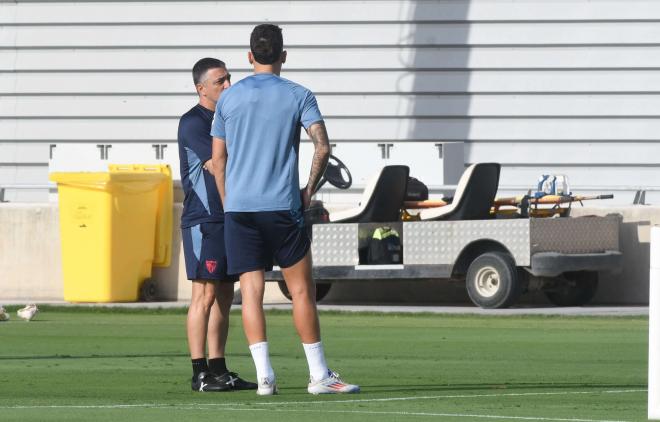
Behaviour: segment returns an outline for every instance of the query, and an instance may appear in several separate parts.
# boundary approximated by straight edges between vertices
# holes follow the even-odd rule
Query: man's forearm
[[[214,169],[214,176],[217,188],[224,208],[225,198],[225,169],[223,166],[221,170],[217,169]]]
[[[315,149],[311,168],[306,190],[311,194],[313,193],[321,178],[326,168],[330,154],[330,145],[326,128],[323,122],[313,124],[309,129],[308,133],[314,145]]]
[[[212,165],[212,171],[220,197],[224,208],[225,198],[225,173],[227,161],[227,157],[226,146],[223,140],[214,137],[212,143],[212,157],[211,161]]]

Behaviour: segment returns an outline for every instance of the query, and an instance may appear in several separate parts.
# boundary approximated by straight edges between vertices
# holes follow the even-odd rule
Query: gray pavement
[[[461,305],[451,306],[419,306],[384,304],[358,305],[334,304],[318,304],[319,311],[366,312],[401,313],[463,314],[482,315],[547,315],[570,316],[648,316],[649,311],[647,306],[604,306],[564,307],[539,306],[533,307],[517,307],[506,309],[482,309],[477,307]],[[142,308],[156,309],[161,308],[184,308],[188,306],[188,302],[158,302],[73,304],[62,301],[40,301],[37,305],[107,307]],[[291,303],[272,303],[263,305],[267,309],[291,310]],[[234,305],[233,309],[240,309],[240,305]],[[17,305],[25,305],[25,303],[13,303]],[[5,303],[4,305],[12,305],[12,303]]]

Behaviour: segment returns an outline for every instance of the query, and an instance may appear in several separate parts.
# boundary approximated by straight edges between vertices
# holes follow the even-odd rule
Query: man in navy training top
[[[303,225],[303,210],[309,206],[312,195],[326,167],[330,152],[330,146],[324,123],[315,98],[311,91],[298,84],[280,77],[281,68],[286,58],[281,29],[276,25],[264,24],[255,27],[251,35],[248,58],[256,73],[235,84],[223,94],[216,110],[211,133],[213,137],[213,163],[218,189],[225,205],[225,238],[229,274],[240,274],[243,325],[257,372],[259,396],[277,393],[275,376],[270,362],[263,307],[264,271],[274,259],[281,268],[288,289],[292,296],[294,324],[302,342],[309,366],[310,376],[308,392],[313,394],[358,392],[360,387],[343,382],[336,373],[329,370],[324,355],[315,300],[315,287],[311,274],[310,240]],[[305,128],[315,147],[312,168],[306,188],[300,191],[298,172],[298,153],[301,127]]]
[[[181,117],[178,129],[178,139],[182,185],[185,195],[181,226],[187,276],[192,282],[192,296],[187,318],[187,335],[193,370],[191,386],[194,391],[226,391],[258,388],[256,384],[243,380],[227,369],[224,355],[228,331],[229,313],[233,298],[235,277],[228,277],[224,244],[224,211],[215,183],[211,160],[212,141],[209,134],[217,101],[223,91],[230,86],[230,76],[223,61],[211,58],[203,58],[193,66],[193,78],[200,102]],[[205,348],[207,341],[209,356],[208,363],[205,356]]]

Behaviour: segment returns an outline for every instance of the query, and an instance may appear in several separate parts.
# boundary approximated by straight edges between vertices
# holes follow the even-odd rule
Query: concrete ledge
[[[59,223],[59,212],[56,204],[24,204],[2,203],[0,207],[0,226],[2,230],[0,237],[0,297],[4,301],[15,298],[54,299],[63,299],[63,293],[60,248]]]
[[[5,303],[12,302],[62,300],[63,296],[60,256],[59,219],[57,204],[9,204],[0,204],[0,227],[4,228],[0,241],[0,300]],[[644,305],[648,303],[649,254],[650,230],[651,225],[660,223],[660,207],[642,206],[604,207],[573,208],[572,216],[619,214],[623,216],[620,237],[624,256],[622,272],[614,274],[603,274],[594,304]],[[360,281],[334,284],[325,302],[338,303],[406,303],[410,304],[469,303],[464,286],[457,282]],[[185,275],[185,269],[178,226],[182,208],[181,204],[176,204],[174,210],[173,249],[172,264],[169,268],[155,269],[153,275],[159,284],[162,299],[172,301],[189,301],[191,292],[191,286]],[[287,299],[280,293],[276,283],[267,283],[266,303],[288,303]],[[522,304],[548,304],[542,294],[533,294],[522,298]],[[89,282],[94,282],[92,273]]]
[[[383,304],[359,305],[319,304],[318,309],[322,312],[380,313],[386,314],[391,313],[417,314],[422,313],[453,315],[521,316],[539,315],[548,316],[585,316],[600,317],[604,316],[615,317],[648,317],[650,308],[641,306],[596,306],[574,307],[517,307],[505,309],[483,309],[472,306],[414,306]],[[39,304],[77,308],[82,307],[140,309],[187,309],[188,302],[111,303],[95,304],[72,304],[61,301],[48,301]],[[269,310],[292,311],[292,304],[265,304],[264,309]],[[236,311],[241,310],[241,305],[234,305],[231,310]],[[10,306],[23,305],[9,303]],[[42,311],[40,315],[46,312]]]

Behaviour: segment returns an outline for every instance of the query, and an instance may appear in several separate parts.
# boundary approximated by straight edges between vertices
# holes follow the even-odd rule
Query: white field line
[[[604,420],[594,419],[572,418],[539,417],[529,416],[513,416],[493,415],[473,414],[451,413],[419,412],[389,411],[370,411],[348,410],[334,410],[288,409],[258,408],[239,408],[223,407],[222,411],[258,411],[292,413],[322,413],[376,415],[418,416],[435,417],[471,418],[482,419],[494,419],[536,421],[569,422],[629,422],[621,420]],[[185,407],[177,407],[176,410],[199,410],[202,408],[195,406],[189,406]]]
[[[405,401],[444,399],[469,398],[514,397],[537,396],[575,395],[596,394],[618,394],[647,392],[647,389],[631,389],[629,390],[616,390],[594,391],[571,391],[549,392],[511,393],[487,394],[440,395],[428,396],[388,397],[390,398],[356,399],[333,400],[298,401],[253,403],[257,405],[286,405],[309,404],[355,403]],[[218,404],[210,403],[209,406],[223,405],[228,406],[236,404]]]
[[[388,411],[332,410],[322,409],[293,409],[253,408],[242,407],[238,408],[230,407],[223,407],[222,411],[253,412],[251,411],[270,412],[295,413],[319,413],[352,414],[394,416],[446,417],[503,420],[545,421],[550,422],[628,422],[621,420],[605,420],[595,419],[573,418],[540,417],[530,416],[513,416],[478,414],[450,413],[422,412]],[[209,407],[203,404],[195,405],[172,405],[144,404],[142,405],[112,405],[90,406],[28,406],[2,407],[5,409],[9,408],[14,409],[57,408],[94,409],[144,408],[154,408],[168,410],[202,410]]]
[[[628,389],[622,390],[578,391],[512,393],[486,394],[441,395],[425,396],[392,397],[386,398],[331,400],[297,401],[267,402],[229,403],[180,403],[176,404],[154,403],[128,404],[88,405],[18,405],[0,406],[0,409],[112,409],[135,408],[182,408],[186,406],[192,406],[196,408],[207,407],[219,407],[228,408],[234,406],[279,406],[317,404],[336,404],[378,402],[408,401],[441,399],[474,398],[546,396],[573,395],[623,394],[632,393],[646,393],[647,389]]]

